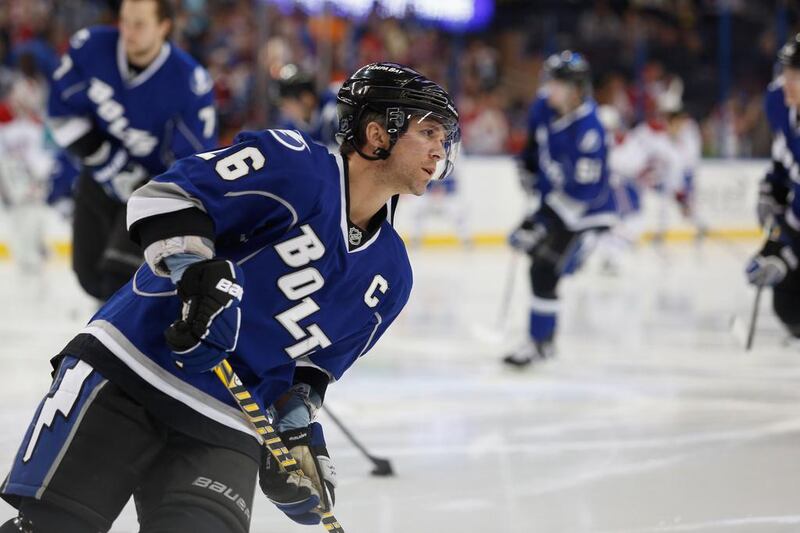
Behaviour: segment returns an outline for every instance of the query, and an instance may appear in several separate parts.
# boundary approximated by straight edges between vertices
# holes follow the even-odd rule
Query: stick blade
[[[748,328],[743,319],[738,315],[735,314],[731,316],[729,324],[729,330],[738,348],[745,348],[747,344]]]
[[[371,472],[372,475],[378,477],[383,477],[394,476],[395,474],[391,464],[389,460],[381,458],[371,457],[371,459],[375,467]]]

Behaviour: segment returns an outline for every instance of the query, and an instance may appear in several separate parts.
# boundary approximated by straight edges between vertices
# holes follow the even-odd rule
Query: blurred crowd
[[[314,14],[257,0],[175,0],[180,12],[172,38],[208,68],[214,81],[224,142],[240,129],[270,126],[277,118],[276,80],[282,67],[291,62],[315,75],[319,91],[333,86],[358,65],[379,60],[392,60],[411,65],[455,92],[463,119],[464,151],[479,154],[516,153],[525,139],[526,109],[536,91],[543,58],[554,50],[570,47],[584,52],[592,64],[596,100],[616,107],[628,127],[649,118],[662,94],[676,79],[683,82],[682,106],[702,125],[704,155],[720,157],[761,157],[769,154],[769,134],[762,108],[763,93],[772,76],[777,48],[792,33],[799,14],[797,4],[783,0],[752,2],[741,0],[600,0],[594,1],[496,0],[495,17],[487,28],[470,32],[448,31],[432,23],[413,19],[384,18],[379,2],[363,20],[346,19],[332,10]],[[0,94],[9,108],[24,108],[38,93],[30,88],[32,83],[46,91],[46,78],[56,65],[71,33],[87,24],[112,23],[118,4],[112,0],[5,0],[0,3]]]

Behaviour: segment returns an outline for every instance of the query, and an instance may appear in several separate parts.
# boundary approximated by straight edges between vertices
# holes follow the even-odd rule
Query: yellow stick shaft
[[[227,360],[223,360],[219,365],[214,368],[214,372],[231,394],[256,431],[263,437],[263,443],[286,472],[299,472],[302,476],[302,471],[299,466],[274,429],[270,424],[265,412],[245,387]],[[331,533],[344,533],[344,530],[331,512],[322,513],[322,525]]]

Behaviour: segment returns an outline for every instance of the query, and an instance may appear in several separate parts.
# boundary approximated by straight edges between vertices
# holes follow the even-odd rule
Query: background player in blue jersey
[[[189,56],[167,40],[172,24],[173,11],[169,0],[123,0],[120,9],[119,30],[111,27],[94,27],[78,31],[70,40],[70,48],[53,74],[49,105],[49,124],[56,142],[79,159],[83,168],[77,183],[73,227],[73,268],[82,287],[94,297],[104,300],[127,281],[142,261],[140,249],[128,239],[125,224],[125,203],[133,190],[152,176],[164,172],[174,160],[217,146],[217,130],[211,79],[206,71]]]
[[[334,93],[328,90],[318,91],[314,77],[293,64],[287,64],[280,69],[278,80],[278,86],[280,115],[275,127],[281,129],[294,129],[307,134],[316,142],[325,146],[335,146],[336,142],[335,135],[338,129],[338,119],[336,109],[336,98]]]
[[[511,366],[528,366],[532,361],[552,356],[559,304],[556,290],[558,282],[585,232],[608,227],[616,221],[614,202],[608,182],[606,134],[597,116],[596,105],[591,97],[591,81],[589,65],[582,55],[571,51],[564,51],[547,58],[545,65],[545,80],[543,89],[529,111],[528,142],[521,158],[524,169],[529,177],[530,187],[539,198],[539,205],[510,236],[511,245],[529,254],[531,258],[530,277],[532,292],[529,320],[529,337],[521,347],[503,359]]]
[[[800,131],[798,127],[800,100],[800,33],[781,49],[778,59],[782,70],[780,74],[770,85],[767,92],[765,105],[768,120],[773,133],[772,154],[772,165],[761,184],[757,212],[760,224],[769,230],[768,238],[761,250],[748,264],[746,270],[749,281],[754,285],[773,286],[773,307],[776,314],[793,336],[800,338],[800,273],[798,269],[800,253],[800,163]]]
[[[144,247],[146,262],[57,357],[55,381],[36,413],[2,489],[2,497],[19,508],[19,518],[0,527],[0,533],[106,531],[133,493],[143,531],[247,532],[257,471],[264,494],[293,520],[309,525],[320,521],[319,513],[334,506],[335,477],[320,425],[313,420],[328,387],[373,346],[408,301],[413,277],[405,247],[392,225],[398,194],[423,195],[430,180],[444,178],[451,172],[460,137],[457,111],[444,89],[410,69],[390,62],[365,65],[346,81],[338,95],[340,153],[334,154],[297,131],[273,130],[240,133],[232,146],[184,158],[132,194],[127,208],[131,236]],[[221,383],[209,370],[227,357],[248,390],[277,417],[277,427],[309,479],[280,473],[270,454],[262,454],[255,435]]]

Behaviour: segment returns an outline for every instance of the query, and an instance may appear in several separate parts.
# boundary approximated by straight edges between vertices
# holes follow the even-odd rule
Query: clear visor
[[[461,139],[461,135],[460,128],[457,121],[452,118],[431,111],[416,109],[405,109],[406,113],[406,120],[410,127],[413,122],[422,125],[431,125],[440,131],[434,133],[437,137],[441,136],[444,154],[442,158],[437,161],[436,168],[432,179],[436,180],[440,180],[444,179],[451,174],[454,168],[456,159],[460,151]]]

